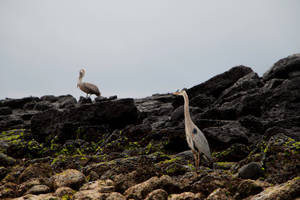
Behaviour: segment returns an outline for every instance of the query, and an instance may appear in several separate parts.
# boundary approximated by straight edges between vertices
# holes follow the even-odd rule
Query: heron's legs
[[[201,153],[197,152],[197,160],[198,164],[197,162],[198,168],[200,164],[200,154]]]
[[[197,151],[192,150],[194,158],[196,171],[197,171],[197,170],[199,166],[199,162],[198,157],[199,159],[199,153],[195,152]]]

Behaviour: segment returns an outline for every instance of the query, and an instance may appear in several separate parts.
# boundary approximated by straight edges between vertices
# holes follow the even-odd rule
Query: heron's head
[[[173,93],[173,95],[177,95],[182,96],[185,94],[186,94],[186,89],[183,89],[179,91],[178,89],[177,91]]]

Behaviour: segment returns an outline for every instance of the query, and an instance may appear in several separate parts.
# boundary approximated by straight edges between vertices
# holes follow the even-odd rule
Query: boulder
[[[171,193],[179,192],[181,190],[180,185],[173,180],[172,179],[172,178],[166,175],[163,176],[159,178],[157,177],[153,177],[148,180],[144,182],[131,187],[124,192],[126,193],[124,193],[127,198],[142,199],[143,199],[152,191],[158,189],[164,189],[166,192]]]
[[[106,193],[113,192],[115,191],[114,182],[112,180],[106,179],[108,180],[99,180],[91,182],[85,183],[80,189],[80,191],[87,190],[94,190],[101,193]]]
[[[107,125],[109,130],[113,130],[117,128],[122,128],[129,124],[135,124],[137,120],[137,110],[132,99],[119,99],[121,100],[108,101],[92,104],[84,104],[80,106],[65,110],[61,111],[54,109],[48,110],[37,114],[32,117],[31,122],[31,129],[33,136],[37,141],[42,142],[49,141],[55,137],[62,142],[68,139],[72,139],[76,138],[76,132],[80,126],[94,126]]]
[[[16,160],[15,159],[11,157],[6,155],[6,154],[0,152],[0,165],[3,166],[11,166],[15,164],[16,162]]]
[[[265,81],[276,78],[283,79],[292,78],[300,76],[300,54],[294,54],[282,59],[281,59],[274,64],[271,68],[271,69],[266,72],[263,76],[263,78]]]
[[[74,190],[69,187],[60,187],[58,188],[57,188],[54,194],[55,194],[55,196],[62,198],[64,196],[72,196],[75,192]]]
[[[16,192],[17,195],[20,196],[28,193],[35,194],[39,194],[49,192],[49,190],[52,185],[49,179],[47,178],[32,178],[18,185]],[[47,188],[43,186],[47,186],[49,188],[45,190],[42,189],[43,187],[44,189]],[[34,188],[34,186],[40,186],[43,185],[42,187],[38,187]],[[30,191],[34,191],[32,193],[27,191],[31,190],[29,189],[33,189]],[[39,192],[37,191],[41,191],[42,192]]]
[[[36,185],[32,187],[25,193],[28,194],[44,194],[50,192],[50,188],[48,186],[44,185]]]
[[[60,187],[69,187],[73,189],[78,190],[81,186],[82,184],[86,182],[86,178],[85,178],[84,174],[77,170],[73,169],[68,169],[64,171],[51,177],[51,178],[53,181],[54,188],[56,189]]]
[[[33,178],[47,178],[51,177],[53,172],[49,164],[47,164],[35,163],[30,165],[22,172],[18,178],[18,182],[21,183],[22,183]]]
[[[63,96],[59,96],[57,102],[55,102],[59,105],[57,107],[61,109],[70,108],[75,107],[75,105],[77,102],[76,98],[75,98],[71,95],[61,95]]]
[[[237,81],[242,77],[252,72],[251,68],[243,66],[236,66],[225,72],[221,74],[217,75],[205,82],[195,86],[189,89],[188,90],[187,92],[190,98],[191,99],[196,96],[200,94],[205,94],[209,96],[214,96],[212,97],[218,98],[224,90],[230,87]]]
[[[247,179],[242,181],[241,182],[237,187],[237,191],[235,195],[234,196],[235,199],[243,199],[249,196],[258,194],[259,193],[263,191],[264,189],[265,188],[270,186],[270,184],[257,180],[255,181]]]
[[[233,198],[230,194],[230,193],[227,189],[223,188],[219,188],[217,189],[210,194],[206,199],[207,200],[225,200],[223,199],[229,200],[233,200]]]
[[[203,131],[207,138],[210,145],[219,149],[223,149],[226,148],[235,143],[246,144],[248,144],[248,138],[247,133],[248,135],[248,130],[242,126],[237,122],[232,122],[220,127],[211,127],[203,129]]]
[[[13,99],[7,98],[3,100],[0,101],[0,107],[9,107],[13,109],[18,109],[23,108],[24,105],[29,102],[37,102],[41,100],[37,97],[24,97],[26,98],[17,99]]]
[[[300,177],[297,177],[293,179],[288,181],[285,183],[271,187],[270,187],[266,189],[260,193],[252,197],[252,199],[266,200],[281,199],[288,200],[292,200],[298,198],[300,193]]]
[[[90,97],[88,97],[86,98],[81,96],[78,103],[81,104],[88,104],[92,103],[92,101]]]
[[[45,101],[41,101],[41,102],[36,103],[33,108],[35,110],[40,111],[44,111],[50,109],[54,107],[54,105],[49,102]],[[25,107],[27,105],[26,103]]]
[[[243,91],[248,91],[252,89],[262,87],[263,85],[263,84],[257,73],[253,72],[252,72],[248,74],[247,74],[239,79],[230,87],[224,90],[221,95],[220,98],[221,99],[227,98]]]
[[[254,179],[254,180],[260,177],[264,172],[264,171],[261,164],[256,162],[252,162],[246,165],[245,165],[239,169],[238,175],[240,178],[247,179]]]
[[[149,193],[145,199],[146,200],[167,200],[168,198],[168,194],[165,190],[161,189],[157,189]]]
[[[12,109],[10,107],[4,106],[6,107],[0,107],[0,115],[7,115],[12,114]]]
[[[185,192],[178,194],[174,194],[170,195],[169,200],[203,200],[205,199],[205,195],[201,193],[200,193]]]
[[[92,190],[82,190],[84,191],[80,191],[76,193],[75,193],[72,199],[80,200],[95,199],[115,200],[126,200],[126,198],[121,194],[116,192],[108,193],[100,193],[96,191]]]
[[[45,101],[52,102],[52,103],[58,100],[58,97],[57,97],[53,95],[45,95],[41,97],[41,99],[40,97],[41,101]]]

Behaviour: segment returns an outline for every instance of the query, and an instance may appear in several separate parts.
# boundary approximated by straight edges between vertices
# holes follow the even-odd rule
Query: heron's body
[[[209,145],[207,141],[207,140],[202,132],[193,122],[190,115],[189,108],[189,101],[187,93],[183,90],[180,92],[176,92],[172,94],[183,96],[184,100],[184,106],[185,124],[185,128],[186,138],[188,145],[191,149],[194,155],[196,168],[199,167],[200,157],[200,153],[202,152],[207,158],[211,160],[211,155]]]
[[[90,93],[90,95],[95,94],[96,96],[100,96],[101,94],[97,86],[91,83],[86,82],[82,82],[82,79],[85,73],[85,70],[83,69],[81,69],[79,75],[78,84],[77,82],[77,87],[81,88],[79,89],[81,90],[87,94],[87,97]]]

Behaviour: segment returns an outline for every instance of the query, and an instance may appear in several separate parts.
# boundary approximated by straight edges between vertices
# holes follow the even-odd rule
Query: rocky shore
[[[183,99],[169,94],[156,94],[142,99],[119,99],[115,96],[108,98],[101,97],[93,100],[81,97],[78,102],[72,95],[58,96],[27,97],[20,99],[8,99],[0,100],[0,199],[36,200],[73,199],[87,200],[97,199],[120,200],[124,199],[173,200],[219,200],[223,199],[286,200],[299,199],[300,195],[300,53],[278,60],[261,78],[251,68],[244,66],[237,66],[187,90],[190,100],[190,107],[193,120],[206,136],[210,145],[214,164],[209,163],[203,158],[197,173],[193,163],[193,156],[187,145],[185,138],[183,108]]]

